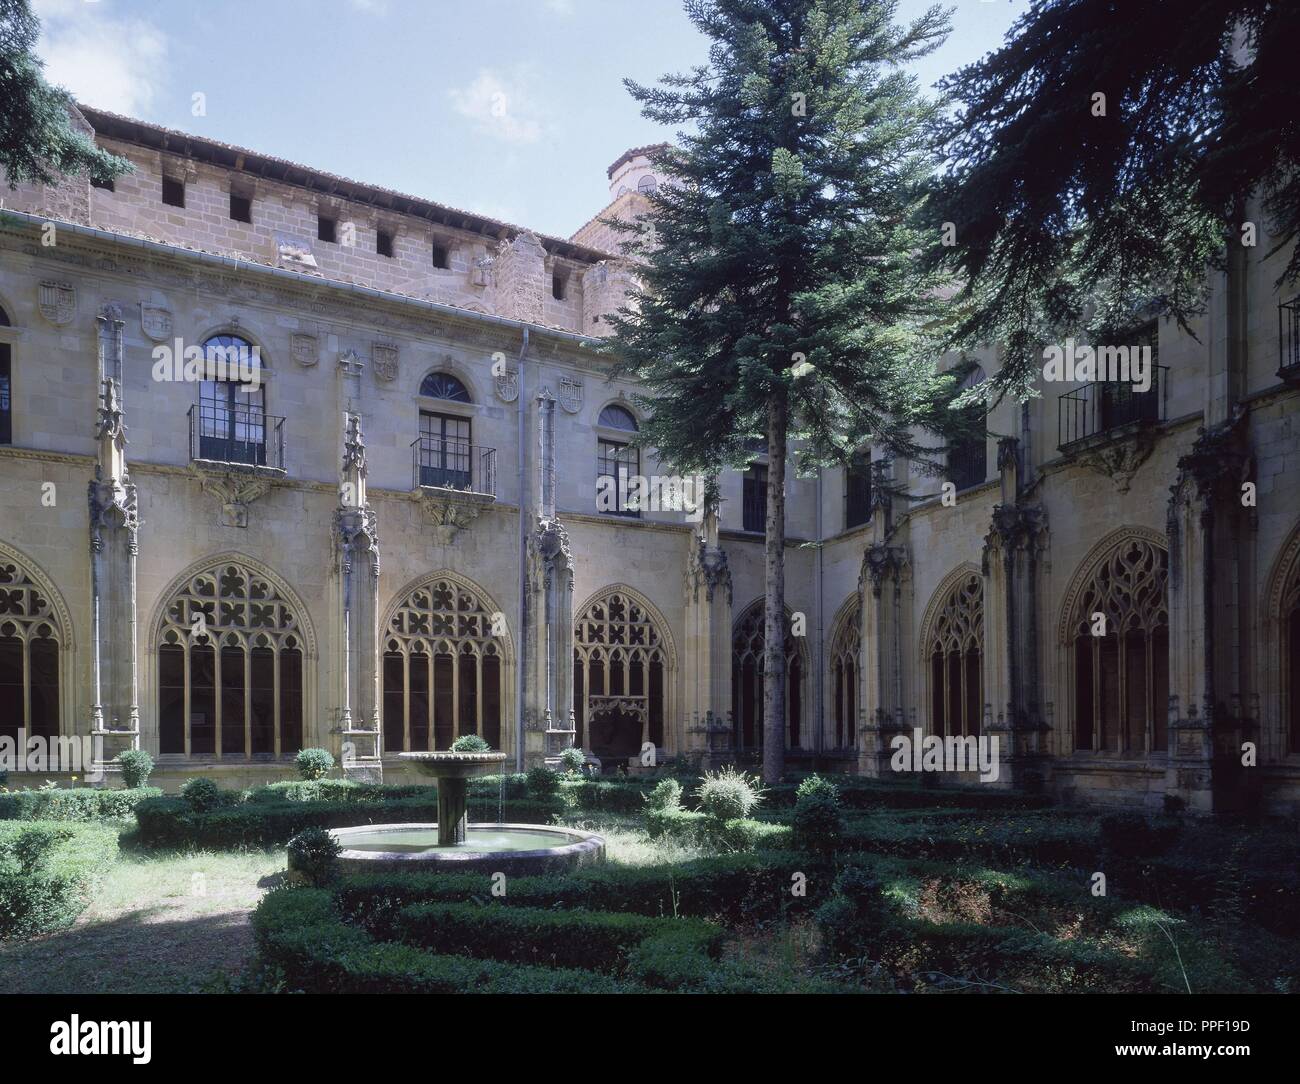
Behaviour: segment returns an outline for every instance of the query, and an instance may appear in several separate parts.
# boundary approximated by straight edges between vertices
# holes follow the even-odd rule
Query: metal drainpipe
[[[525,360],[529,344],[529,328],[525,325],[522,329],[522,342],[517,361],[518,370],[517,423],[517,489],[519,508],[519,634],[517,686],[516,735],[516,770],[522,772],[524,768],[525,721],[524,712],[527,658],[526,599],[528,525],[527,520],[526,461],[527,457]]]

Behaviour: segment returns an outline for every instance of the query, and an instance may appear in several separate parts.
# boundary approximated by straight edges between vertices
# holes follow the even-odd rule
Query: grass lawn
[[[0,988],[10,993],[175,993],[203,991],[218,973],[238,971],[253,950],[248,916],[266,890],[279,882],[286,864],[283,849],[243,852],[146,852],[133,848],[130,834],[135,824],[122,822],[121,850],[98,884],[92,903],[71,928],[30,941],[0,944]]]

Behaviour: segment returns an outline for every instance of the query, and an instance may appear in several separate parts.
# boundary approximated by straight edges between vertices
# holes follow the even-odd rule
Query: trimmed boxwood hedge
[[[374,801],[251,801],[202,813],[195,812],[183,798],[164,797],[140,803],[135,809],[141,843],[150,846],[201,846],[219,849],[243,846],[272,846],[284,844],[309,827],[345,827],[365,824],[435,822],[437,818],[436,793],[425,788],[423,797]],[[503,813],[506,822],[547,823],[564,808],[558,803],[524,799],[505,802]],[[498,803],[471,799],[468,807],[471,820],[497,820]]]
[[[790,849],[793,830],[787,825],[742,818],[732,819],[720,825],[716,819],[704,813],[680,809],[646,809],[644,817],[647,833],[652,839],[667,838],[684,844],[728,850]]]
[[[130,789],[62,788],[20,790],[0,794],[0,820],[90,821],[100,819],[129,818],[140,802],[161,797],[164,791],[154,786]]]
[[[297,888],[274,890],[264,897],[251,919],[260,960],[277,974],[283,988],[320,993],[612,993],[637,991],[637,984],[587,970],[552,968],[503,963],[454,955],[436,955],[407,944],[375,942],[363,929],[343,922],[329,891]]]
[[[690,956],[698,958],[684,963],[682,974],[707,974],[710,958],[716,956],[726,933],[720,927],[694,918],[654,918],[636,914],[578,909],[564,910],[514,906],[499,902],[487,903],[426,902],[411,905],[398,912],[393,927],[396,940],[435,952],[486,958],[508,963],[531,964],[622,973],[628,965],[628,954],[648,939],[664,940],[672,956]],[[655,972],[661,981],[665,973]]]
[[[42,821],[11,821],[0,823],[0,941],[21,939],[48,933],[71,925],[90,902],[97,879],[117,854],[117,829],[105,825]]]

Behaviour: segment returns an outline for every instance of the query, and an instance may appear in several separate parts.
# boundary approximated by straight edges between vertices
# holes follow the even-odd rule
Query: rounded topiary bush
[[[700,810],[721,822],[748,817],[761,801],[762,793],[759,782],[729,766],[714,773],[706,774],[697,792]]]
[[[287,850],[290,869],[301,874],[315,887],[322,887],[334,879],[338,870],[338,857],[342,848],[330,832],[325,828],[314,826],[304,830],[290,840]]]
[[[550,768],[543,765],[537,765],[527,770],[527,786],[531,795],[540,798],[546,798],[554,795],[558,787],[559,775]]]
[[[465,753],[476,753],[492,751],[489,743],[478,734],[465,734],[455,739],[450,746],[450,751]]]
[[[187,781],[181,788],[180,792],[181,796],[189,805],[194,812],[201,813],[207,812],[219,804],[220,800],[220,790],[212,780],[204,778],[196,778]]]
[[[140,749],[131,749],[123,752],[116,758],[121,770],[124,786],[130,789],[145,787],[154,767],[154,760],[147,751]]]
[[[585,755],[581,749],[572,747],[562,751],[558,758],[560,765],[566,773],[577,773],[582,771],[586,761]]]
[[[666,778],[658,782],[644,799],[648,809],[655,811],[668,811],[680,809],[683,789],[680,783],[676,779]]]
[[[335,764],[334,758],[327,750],[319,748],[308,748],[300,751],[295,758],[295,765],[301,777],[305,780],[312,781],[324,778],[333,768]]]
[[[792,825],[794,846],[799,850],[817,854],[830,854],[840,849],[843,841],[843,821],[838,790],[832,783],[814,775],[802,780],[797,789]]]

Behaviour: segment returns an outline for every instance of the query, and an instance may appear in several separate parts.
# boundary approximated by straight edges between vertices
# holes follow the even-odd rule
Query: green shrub
[[[327,750],[319,748],[309,748],[299,751],[295,758],[295,765],[301,778],[308,781],[323,779],[335,767],[335,761],[331,753]]]
[[[360,803],[388,801],[416,797],[433,798],[436,792],[432,786],[415,784],[387,785],[366,784],[350,780],[327,778],[313,781],[299,780],[288,780],[256,787],[249,791],[247,801],[255,803],[331,801]]]
[[[1155,824],[1139,814],[1119,813],[1102,816],[1099,821],[1100,837],[1103,845],[1109,852],[1123,857],[1136,858],[1153,857],[1167,852],[1178,836],[1179,828],[1177,824]]]
[[[450,750],[454,752],[478,753],[492,751],[489,743],[483,738],[476,734],[464,734],[454,740],[450,746]]]
[[[124,786],[130,789],[136,789],[145,787],[154,767],[153,757],[144,749],[129,749],[120,753],[116,759],[120,765]]]
[[[683,791],[681,783],[672,778],[667,778],[658,782],[648,795],[644,799],[647,810],[664,811],[680,809]]]
[[[90,901],[98,878],[117,852],[117,829],[95,824],[71,826],[64,823],[24,822],[0,824],[0,941],[22,939],[52,932],[72,924]]]
[[[721,822],[748,817],[761,801],[762,792],[757,781],[729,766],[707,775],[696,793],[701,811]]]
[[[560,765],[566,773],[578,773],[582,771],[586,763],[586,759],[582,749],[572,747],[561,751],[558,758]]]
[[[160,788],[139,787],[131,789],[62,788],[23,790],[0,794],[0,820],[25,820],[92,821],[100,819],[117,819],[130,817],[140,802],[163,796]]]
[[[338,870],[338,857],[343,849],[327,829],[313,825],[299,833],[290,840],[287,847],[289,869],[300,873],[315,887],[323,887],[336,877]]]
[[[559,775],[547,766],[539,764],[528,770],[527,775],[527,785],[529,793],[533,796],[539,798],[549,798],[556,793],[559,783]]]
[[[837,787],[813,775],[799,785],[793,817],[793,840],[795,848],[815,853],[833,854],[843,847],[844,824]]]
[[[204,813],[216,807],[221,801],[221,793],[216,783],[209,779],[203,778],[195,778],[185,782],[180,789],[180,794],[191,810],[196,813]]]

